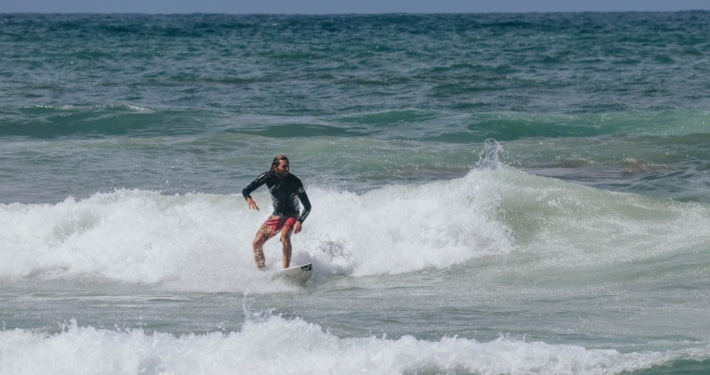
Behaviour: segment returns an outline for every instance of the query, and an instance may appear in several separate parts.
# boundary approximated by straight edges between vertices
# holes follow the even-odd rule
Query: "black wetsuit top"
[[[298,215],[300,210],[299,201],[303,204],[304,208],[298,219],[301,223],[305,220],[309,214],[311,209],[311,205],[302,183],[300,179],[294,175],[289,173],[286,177],[282,178],[268,170],[260,175],[242,190],[242,194],[245,199],[249,198],[251,193],[264,184],[266,184],[270,192],[274,209],[273,215],[284,216]]]

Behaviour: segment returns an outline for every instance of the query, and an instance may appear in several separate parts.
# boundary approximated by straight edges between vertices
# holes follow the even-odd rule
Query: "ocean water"
[[[610,13],[313,16],[0,14],[0,374],[707,374],[710,367],[710,12]],[[269,272],[256,271],[250,242],[268,212],[269,197],[264,188],[253,194],[263,211],[249,211],[239,192],[280,153],[290,156],[292,172],[303,180],[314,208],[301,233],[294,235],[294,264],[314,263],[314,276],[303,288],[268,279],[280,262],[280,245],[273,239],[265,248]]]

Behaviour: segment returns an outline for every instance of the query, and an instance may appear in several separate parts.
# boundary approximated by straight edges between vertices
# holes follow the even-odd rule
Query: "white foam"
[[[360,194],[313,187],[308,189],[314,208],[301,233],[293,235],[294,253],[292,264],[315,263],[314,280],[332,275],[364,276],[407,273],[462,264],[484,257],[501,257],[504,264],[535,259],[535,266],[544,273],[551,267],[603,266],[692,251],[696,245],[710,242],[706,230],[710,216],[707,205],[685,204],[597,190],[548,178],[533,176],[511,168],[475,169],[463,178],[418,185],[394,185]],[[122,190],[110,193],[98,193],[85,200],[68,199],[57,204],[20,204],[0,205],[1,244],[0,280],[98,279],[119,282],[154,284],[177,290],[264,292],[282,290],[285,286],[267,281],[269,276],[256,270],[250,244],[258,227],[269,214],[269,194],[263,191],[253,194],[263,211],[249,211],[241,195],[192,194],[168,196],[155,192]],[[273,270],[281,266],[281,245],[275,238],[265,246],[267,263]]]
[[[234,290],[258,290],[267,276],[256,271],[251,253],[251,242],[258,227],[269,213],[270,197],[264,192],[253,194],[264,210],[258,212],[248,210],[241,195],[217,195],[195,194],[167,196],[155,192],[122,190],[110,193],[98,193],[85,200],[68,199],[57,204],[13,204],[0,206],[1,241],[5,244],[0,253],[5,261],[0,264],[0,279],[39,279],[96,277],[123,282],[173,285],[181,289]],[[416,186],[393,186],[360,195],[317,188],[308,189],[314,208],[301,234],[294,235],[294,264],[314,262],[320,275],[336,273],[353,276],[409,272],[435,267],[445,267],[487,254],[505,251],[509,248],[506,229],[488,216],[489,206],[484,198],[474,198],[475,187],[466,179]],[[275,238],[266,245],[267,263],[273,268],[280,265],[281,245]]]
[[[383,337],[340,338],[315,325],[298,318],[290,320],[275,316],[248,319],[239,332],[175,335],[163,333],[148,334],[139,329],[111,330],[82,327],[72,322],[59,333],[48,335],[24,330],[0,331],[0,373],[16,375],[46,373],[57,374],[210,374],[347,374],[360,373],[375,374],[428,373],[535,374],[613,374],[646,368],[681,358],[707,358],[710,352],[707,347],[670,352],[648,352],[620,353],[614,350],[590,349],[572,345],[553,345],[542,342],[529,342],[502,337],[489,342],[447,336],[436,341],[420,340],[408,335],[394,340]]]
[[[462,263],[474,258],[492,254],[504,253],[510,250],[507,229],[491,216],[489,197],[477,196],[475,183],[469,178],[421,185],[390,186],[361,195],[317,192],[323,207],[332,208],[318,215],[314,215],[311,224],[315,229],[306,238],[305,248],[310,250],[314,261],[323,262],[335,272],[341,270],[356,276],[388,273],[392,274],[410,272],[430,268],[441,268]],[[328,252],[332,259],[324,257]]]

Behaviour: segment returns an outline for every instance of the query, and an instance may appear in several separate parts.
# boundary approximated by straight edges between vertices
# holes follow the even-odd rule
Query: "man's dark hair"
[[[279,165],[280,161],[283,160],[290,162],[287,156],[283,155],[284,154],[279,154],[273,159],[270,170],[272,172],[274,171],[274,167]]]

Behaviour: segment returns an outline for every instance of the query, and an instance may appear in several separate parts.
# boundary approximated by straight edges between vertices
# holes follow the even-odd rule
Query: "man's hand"
[[[247,197],[247,202],[249,209],[251,209],[259,211],[259,208],[254,200],[250,197],[248,199]]]
[[[302,223],[300,221],[296,221],[296,223],[294,225],[294,233],[299,233],[301,231],[302,227]]]

